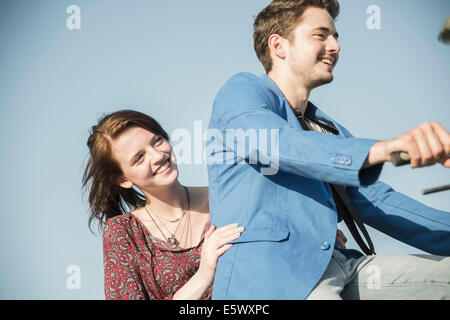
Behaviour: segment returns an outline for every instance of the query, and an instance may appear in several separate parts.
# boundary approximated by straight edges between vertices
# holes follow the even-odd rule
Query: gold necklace
[[[174,219],[169,219],[156,214],[152,211],[153,215],[157,217],[159,221],[164,220],[170,223],[172,223],[180,221],[183,217],[186,212],[184,211],[181,213],[183,214],[179,215],[181,216]]]
[[[191,211],[189,211],[186,216],[185,222],[184,224],[182,233],[180,237],[180,243],[183,243],[184,243],[183,248],[187,248],[190,247],[192,243],[192,239],[191,236],[192,232],[191,221]],[[186,231],[187,228],[186,238],[185,236],[184,242],[183,242],[183,238]]]
[[[164,228],[171,235],[167,238],[166,236],[159,227],[152,215],[147,209],[147,205],[144,207],[147,212],[155,225],[161,234],[163,235],[167,242],[177,246],[179,245],[179,243],[178,239],[176,239],[175,235],[179,228],[181,224],[181,220],[177,227],[173,233],[171,232],[170,231],[152,210],[149,206],[150,211],[156,216],[156,217]],[[183,187],[185,191],[187,206],[187,211],[191,210],[190,209],[190,202],[188,189],[184,186]],[[176,220],[174,221],[177,221],[184,217],[186,210],[183,210],[182,216]]]

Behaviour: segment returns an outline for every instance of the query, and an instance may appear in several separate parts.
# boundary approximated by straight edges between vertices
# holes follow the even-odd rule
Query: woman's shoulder
[[[129,213],[121,214],[109,218],[106,222],[103,229],[103,236],[104,238],[109,237],[115,234],[130,234],[130,231],[132,227],[132,216],[131,212],[127,212]]]
[[[119,226],[117,225],[123,226],[127,225],[130,223],[132,214],[131,212],[127,212],[127,213],[117,215],[109,218],[106,222],[105,226]]]
[[[103,254],[106,259],[114,259],[119,255],[127,255],[125,259],[132,259],[129,257],[135,257],[136,249],[138,251],[136,242],[137,238],[136,234],[134,232],[133,222],[131,218],[131,213],[125,213],[109,218],[105,224],[103,235]],[[130,264],[135,262],[129,261]]]

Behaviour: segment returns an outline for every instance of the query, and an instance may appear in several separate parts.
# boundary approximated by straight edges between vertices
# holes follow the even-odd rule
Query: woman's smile
[[[154,175],[167,174],[171,172],[172,171],[172,167],[170,159],[167,159],[154,173]]]

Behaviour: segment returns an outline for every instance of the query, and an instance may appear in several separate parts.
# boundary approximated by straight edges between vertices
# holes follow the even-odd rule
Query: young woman
[[[90,216],[89,224],[96,219],[103,230],[103,246],[105,281],[105,299],[210,299],[212,292],[212,285],[218,258],[232,246],[229,242],[237,239],[244,230],[236,224],[228,225],[217,229],[209,223],[208,187],[185,187],[178,180],[178,171],[168,135],[154,119],[142,113],[130,110],[122,110],[105,116],[93,129],[87,143],[90,151],[90,156],[83,177],[83,186],[89,189]],[[338,230],[338,242],[341,247],[345,247],[345,236]]]
[[[217,229],[209,224],[208,187],[185,187],[178,180],[178,171],[168,135],[154,119],[142,113],[130,110],[123,110],[105,116],[93,129],[87,143],[90,151],[90,157],[83,178],[83,187],[89,187],[89,201],[91,212],[89,223],[96,219],[103,227],[103,243],[106,299],[207,299],[211,297],[213,280],[218,257],[232,246],[228,243],[238,238],[244,230],[236,224],[226,226]],[[131,212],[127,211],[126,207],[133,208]]]

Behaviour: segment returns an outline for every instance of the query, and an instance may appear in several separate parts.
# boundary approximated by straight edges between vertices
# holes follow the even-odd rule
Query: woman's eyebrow
[[[326,27],[318,27],[314,29],[313,30],[313,31],[317,31],[318,30],[328,33],[333,33],[330,29]],[[336,32],[334,32],[334,34],[333,34],[336,39],[340,38],[339,37],[339,34]]]

